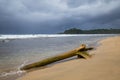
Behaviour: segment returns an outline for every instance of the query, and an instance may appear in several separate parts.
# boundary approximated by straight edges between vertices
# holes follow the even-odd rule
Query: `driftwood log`
[[[41,60],[41,61],[30,64],[27,65],[21,68],[21,70],[28,70],[34,68],[41,67],[54,62],[62,60],[68,58],[72,57],[76,55],[80,56],[78,55],[80,55],[84,57],[86,57],[82,55],[84,54],[81,55],[82,52],[85,51],[93,49],[94,48],[86,48],[86,47],[83,43],[80,47],[70,51],[64,53],[53,57]]]

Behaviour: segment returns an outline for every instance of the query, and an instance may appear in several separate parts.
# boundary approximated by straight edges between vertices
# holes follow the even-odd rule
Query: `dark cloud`
[[[73,27],[77,27],[83,29],[103,28],[119,28],[120,24],[120,4],[120,0],[0,0],[0,33],[54,33],[59,32],[66,29]]]
[[[87,5],[95,5],[97,3],[106,3],[104,4],[108,3],[107,4],[111,2],[112,1],[114,0],[66,0],[68,6],[72,8],[76,8],[77,7]]]

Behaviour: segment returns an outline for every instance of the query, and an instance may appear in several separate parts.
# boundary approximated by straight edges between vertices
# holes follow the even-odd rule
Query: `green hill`
[[[97,29],[87,30],[83,30],[75,28],[71,28],[71,29],[66,30],[63,32],[59,34],[120,34],[120,29]]]

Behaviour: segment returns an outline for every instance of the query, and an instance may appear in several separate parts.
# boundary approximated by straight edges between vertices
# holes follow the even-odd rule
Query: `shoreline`
[[[78,59],[72,60],[65,62],[61,62],[63,63],[56,64],[47,68],[33,71],[28,73],[22,77],[17,79],[18,80],[49,80],[49,79],[56,80],[67,80],[67,79],[71,80],[75,79],[76,80],[97,80],[107,80],[105,79],[114,80],[118,80],[120,79],[119,74],[120,76],[120,71],[119,66],[120,68],[119,61],[120,63],[119,55],[120,49],[119,51],[120,45],[119,40],[120,42],[120,36],[114,37],[109,37],[101,40],[98,44],[100,44],[95,50],[91,51],[90,50],[90,54],[94,54],[96,55],[89,59]]]

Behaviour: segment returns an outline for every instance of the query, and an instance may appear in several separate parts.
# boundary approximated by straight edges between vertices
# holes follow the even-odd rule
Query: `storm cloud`
[[[42,33],[55,33],[60,32],[66,29],[68,29],[74,27],[82,29],[88,29],[107,28],[120,28],[120,0],[0,0],[0,33]]]

